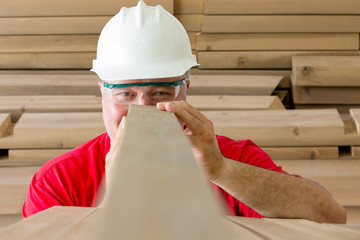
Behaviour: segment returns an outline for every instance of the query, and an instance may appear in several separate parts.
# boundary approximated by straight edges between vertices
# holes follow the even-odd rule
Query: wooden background
[[[360,2],[355,0],[291,0],[146,0],[147,5],[161,4],[178,18],[188,32],[193,52],[197,55],[200,66],[191,70],[191,86],[188,101],[208,116],[214,123],[216,132],[237,140],[250,138],[272,156],[275,162],[283,166],[285,170],[314,180],[325,186],[330,192],[348,210],[348,223],[360,223],[360,109],[360,76],[359,44],[360,22]],[[105,23],[124,6],[133,6],[137,4],[137,0],[79,0],[75,1],[3,0],[0,9],[0,201],[0,228],[19,220],[22,206],[31,177],[44,162],[92,138],[105,131],[101,114],[101,99],[97,84],[99,78],[89,71],[96,56],[97,39]]]

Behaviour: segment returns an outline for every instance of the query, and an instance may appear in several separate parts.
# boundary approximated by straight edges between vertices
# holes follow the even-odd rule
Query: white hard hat
[[[140,79],[163,78],[181,76],[192,67],[197,65],[196,58],[192,53],[189,39],[185,29],[177,19],[159,5],[155,7],[146,5],[143,1],[139,1],[136,7],[127,8],[123,7],[105,26],[100,35],[97,48],[97,59],[93,61],[93,70],[103,80],[125,80]]]

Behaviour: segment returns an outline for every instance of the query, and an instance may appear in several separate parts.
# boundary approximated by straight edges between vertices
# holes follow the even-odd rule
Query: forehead
[[[185,74],[177,77],[161,78],[144,79],[128,80],[115,81],[117,80],[105,81],[103,81],[109,84],[116,84],[131,83],[148,82],[173,82],[181,80],[185,78],[186,76]]]

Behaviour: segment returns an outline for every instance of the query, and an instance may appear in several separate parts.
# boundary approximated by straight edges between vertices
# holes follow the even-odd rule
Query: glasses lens
[[[127,105],[140,103],[143,98],[145,98],[147,102],[154,105],[158,102],[172,101],[176,99],[180,91],[180,87],[184,85],[173,86],[148,86],[142,87],[138,86],[126,87],[115,87],[111,89],[108,89],[110,93],[110,96],[114,104],[119,105]]]

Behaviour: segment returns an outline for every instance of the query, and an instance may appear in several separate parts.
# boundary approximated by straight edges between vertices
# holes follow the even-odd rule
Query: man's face
[[[115,104],[113,98],[109,89],[102,86],[102,82],[99,82],[100,90],[102,90],[103,110],[103,117],[105,126],[108,133],[111,139],[115,138],[118,127],[123,116],[127,116],[129,105],[123,104],[124,105]],[[182,76],[169,78],[151,79],[133,80],[125,81],[121,81],[121,84],[126,83],[151,82],[175,82],[180,80],[185,79],[185,75]],[[142,93],[146,92],[147,87],[138,87],[133,89],[137,92],[139,92],[138,96],[139,96],[134,104],[141,105],[157,105],[148,98],[142,95]],[[178,101],[182,100],[186,100],[186,94],[189,87],[189,81],[186,81],[186,84],[180,85],[179,88],[179,92],[174,100]],[[118,84],[119,82],[110,81],[106,81],[106,83],[113,84]]]

